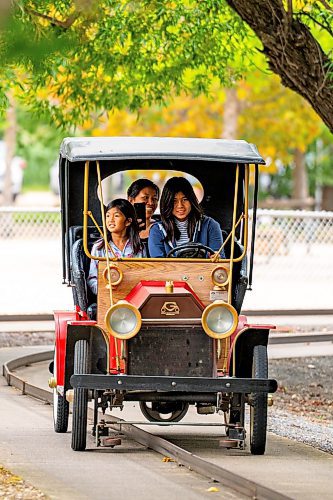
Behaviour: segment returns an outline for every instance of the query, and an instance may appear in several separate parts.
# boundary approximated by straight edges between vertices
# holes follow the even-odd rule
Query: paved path
[[[120,496],[126,500],[130,498],[146,499],[155,498],[170,500],[179,498],[196,499],[209,497],[208,489],[212,484],[196,475],[178,467],[173,463],[162,463],[162,457],[130,441],[124,440],[121,449],[95,449],[92,439],[88,440],[89,452],[75,453],[70,450],[70,434],[56,435],[52,428],[51,408],[18,393],[4,384],[2,379],[0,383],[0,394],[1,398],[0,417],[3,423],[0,427],[0,437],[3,463],[14,472],[19,474],[56,499],[116,498]],[[315,497],[325,500],[332,499],[333,481],[333,457],[308,446],[269,434],[267,450],[265,456],[251,456],[248,450],[242,451],[220,449],[216,445],[216,440],[221,431],[217,428],[178,427],[166,428],[151,426],[150,431],[155,432],[232,471],[236,470],[244,476],[281,491],[294,499],[311,500]],[[143,420],[134,403],[129,403],[119,416],[126,419]],[[218,415],[199,417],[191,410],[184,421],[214,421],[222,419]],[[221,490],[213,495],[217,498],[236,498],[224,488],[215,484]],[[45,380],[47,372],[35,372],[32,378]],[[14,351],[7,350],[6,357],[16,355]],[[274,412],[274,406],[269,409],[269,413]]]

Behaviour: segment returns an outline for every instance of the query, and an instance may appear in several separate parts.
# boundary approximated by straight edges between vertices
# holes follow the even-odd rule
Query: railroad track
[[[108,421],[113,421],[118,431],[121,423],[121,432],[131,439],[163,455],[171,458],[178,463],[203,476],[220,483],[224,486],[246,497],[254,499],[281,500],[287,500],[289,497],[251,480],[249,480],[239,475],[201,458],[190,452],[165,439],[150,433],[134,425],[123,420],[108,416]],[[32,396],[49,404],[53,404],[53,394],[49,391],[36,386],[27,382],[17,375],[14,370],[28,365],[53,359],[53,351],[49,350],[18,358],[5,363],[3,367],[3,374],[8,384],[17,388],[25,395]]]
[[[249,317],[254,316],[319,316],[333,316],[333,309],[308,309],[304,310],[284,309],[276,309],[274,310],[243,310],[241,313]],[[53,321],[53,314],[39,314],[11,314],[7,315],[0,314],[0,322],[28,321]]]

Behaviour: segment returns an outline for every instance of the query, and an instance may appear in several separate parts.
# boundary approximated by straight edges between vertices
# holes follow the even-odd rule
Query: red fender
[[[65,363],[66,351],[67,329],[67,325],[69,321],[79,320],[79,315],[77,311],[54,311],[55,331],[56,372],[57,376],[57,386],[64,387],[64,379]]]
[[[247,330],[253,329],[256,330],[265,330],[270,331],[268,330],[276,329],[276,326],[271,324],[254,324],[248,323],[246,315],[240,315],[239,318],[238,325],[235,331],[230,338],[230,349],[228,354],[227,367],[227,371],[230,372],[230,364],[232,361],[233,351],[235,347],[238,335]]]

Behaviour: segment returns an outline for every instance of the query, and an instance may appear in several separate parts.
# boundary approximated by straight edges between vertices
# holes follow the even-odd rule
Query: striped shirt
[[[188,219],[187,219],[184,221],[180,221],[176,219],[175,218],[175,223],[180,233],[180,235],[179,239],[176,240],[176,245],[178,246],[189,242],[190,240],[188,234]]]

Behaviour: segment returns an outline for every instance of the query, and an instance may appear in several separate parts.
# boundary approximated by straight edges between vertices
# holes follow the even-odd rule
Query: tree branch
[[[333,10],[329,4],[324,0],[318,0],[328,11],[333,13]]]
[[[333,37],[333,31],[330,27],[329,25],[325,25],[321,23],[310,15],[308,12],[299,12],[298,15],[299,19],[300,18],[304,16],[310,18],[311,20],[312,21],[326,31]]]
[[[51,24],[67,29],[71,27],[77,18],[78,18],[79,14],[76,12],[70,15],[67,20],[63,21],[59,20],[54,17],[44,14],[41,13],[35,10],[28,7],[24,9],[30,14],[37,17],[50,21]]]
[[[292,22],[293,14],[293,9],[292,0],[288,0],[288,19],[290,24]]]

